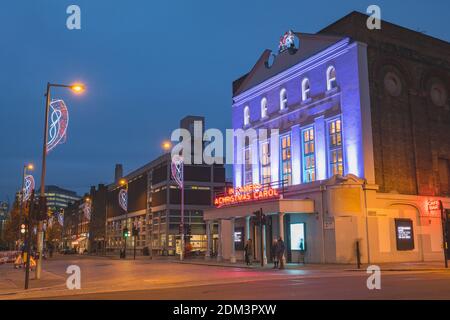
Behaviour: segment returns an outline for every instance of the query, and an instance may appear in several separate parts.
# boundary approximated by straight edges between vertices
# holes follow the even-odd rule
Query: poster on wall
[[[234,237],[235,250],[243,250],[244,248],[244,228],[238,227],[240,228],[235,228]]]
[[[409,250],[413,250],[414,248],[414,242],[413,225],[412,220],[408,219],[395,219],[396,239],[397,246],[397,250],[402,251]]]
[[[291,250],[305,251],[306,249],[305,228],[305,224],[303,223],[292,223],[294,224],[290,224],[290,246]]]

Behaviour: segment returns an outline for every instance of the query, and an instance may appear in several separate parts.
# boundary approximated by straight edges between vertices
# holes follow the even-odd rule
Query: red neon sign
[[[428,203],[428,210],[431,214],[432,211],[441,211],[442,207],[442,204],[440,200],[429,200]]]
[[[214,205],[217,207],[232,205],[246,202],[266,200],[269,199],[275,199],[280,197],[278,190],[270,187],[264,187],[259,184],[251,184],[242,187],[232,188],[228,189],[225,194],[219,195],[215,197],[214,201]]]

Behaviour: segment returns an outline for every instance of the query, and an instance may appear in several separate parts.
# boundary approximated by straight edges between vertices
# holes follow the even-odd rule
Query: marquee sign
[[[35,187],[35,181],[32,175],[26,175],[24,179],[23,202],[28,201],[31,196],[31,194]]]
[[[65,142],[66,138],[67,129],[69,121],[69,116],[67,107],[63,100],[53,100],[50,104],[50,118],[49,116],[50,124],[48,133],[47,154],[59,144]]]
[[[276,199],[280,198],[278,190],[271,187],[265,186],[258,184],[251,184],[241,187],[233,188],[229,188],[226,193],[221,195],[217,195],[214,200],[214,205],[219,208],[220,207],[248,202],[265,200],[272,199]]]
[[[121,189],[118,195],[118,199],[120,207],[125,211],[127,211],[128,198],[128,194],[126,189]]]

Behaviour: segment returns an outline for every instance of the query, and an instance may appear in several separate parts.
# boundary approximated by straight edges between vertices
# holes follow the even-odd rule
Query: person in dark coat
[[[248,239],[246,243],[244,248],[245,252],[245,260],[247,265],[251,265],[252,263],[253,248],[252,241],[251,239]]]
[[[278,258],[278,243],[276,238],[275,238],[272,243],[271,250],[271,256],[273,260],[274,265],[273,269],[278,268],[279,261]]]
[[[277,255],[279,263],[279,269],[284,269],[284,263],[283,258],[285,251],[285,244],[281,237],[280,236],[277,242]]]

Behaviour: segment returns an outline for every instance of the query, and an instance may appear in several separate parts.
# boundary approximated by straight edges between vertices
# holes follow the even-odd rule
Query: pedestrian
[[[252,263],[252,259],[253,249],[252,240],[250,239],[248,239],[244,248],[245,252],[245,257],[246,265],[251,265]]]
[[[279,269],[284,269],[284,263],[283,258],[285,251],[285,244],[281,237],[280,236],[277,242],[277,255],[279,263]]]
[[[276,238],[274,238],[274,239],[271,246],[271,254],[274,265],[273,269],[278,268],[279,261],[278,258],[278,243]]]

